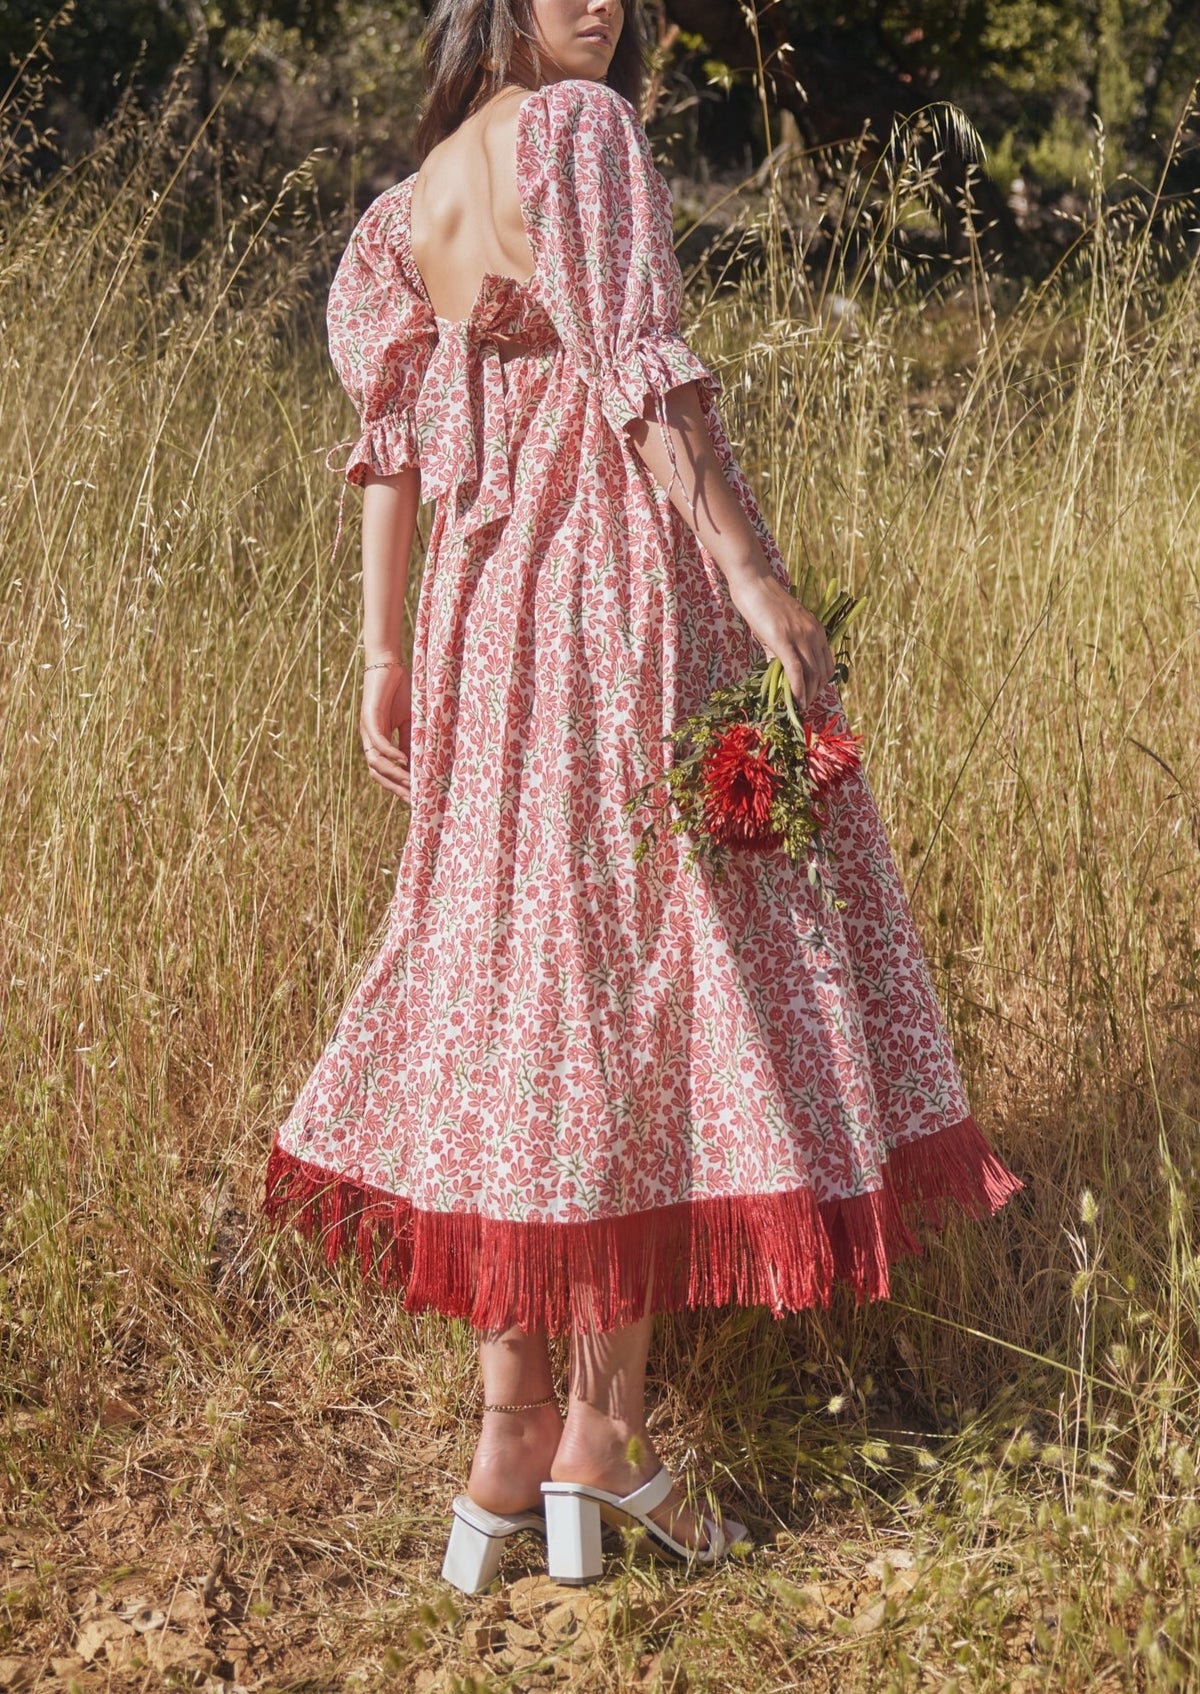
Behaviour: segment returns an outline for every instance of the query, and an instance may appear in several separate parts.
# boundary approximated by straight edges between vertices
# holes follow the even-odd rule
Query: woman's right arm
[[[410,560],[420,496],[420,473],[412,467],[389,477],[369,472],[364,483],[362,534],[363,645],[365,666],[360,721],[362,744],[372,776],[382,786],[411,805],[411,676],[403,654],[403,627]]]
[[[651,396],[641,417],[626,426],[637,452],[726,578],[732,602],[768,654],[782,661],[794,698],[803,710],[833,678],[835,662],[823,626],[775,576],[757,535],[728,480],[712,441],[695,381],[670,389],[662,401],[665,416],[659,419]]]
[[[769,656],[781,659],[795,698],[807,705],[835,673],[824,629],[779,580],[724,470],[709,432],[696,383],[712,377],[681,336],[682,277],[674,246],[670,192],[654,165],[645,131],[633,107],[608,86],[570,79],[545,86],[522,104],[522,130],[528,174],[522,182],[522,207],[542,286],[539,295],[579,376],[596,388],[605,417],[615,430],[627,430],[638,453],[724,574],[733,603]],[[666,413],[660,428],[655,422],[656,407]]]

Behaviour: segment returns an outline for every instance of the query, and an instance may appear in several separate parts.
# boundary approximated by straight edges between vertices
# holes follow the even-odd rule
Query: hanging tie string
[[[694,530],[697,523],[694,503],[680,474],[673,434],[669,417],[667,399],[669,392],[688,381],[675,372],[659,349],[651,344],[639,348],[638,377],[642,387],[643,408],[641,413],[644,417],[644,394],[648,389],[653,399],[654,420],[661,435],[670,465],[671,473],[666,492],[670,501],[677,483]]]
[[[468,322],[446,327],[434,346],[422,390],[435,396],[461,396],[466,403],[432,405],[423,413],[419,401],[406,425],[414,433],[409,452],[420,462],[424,498],[453,497],[455,518],[465,535],[509,515],[513,504],[503,366],[509,357],[548,352],[558,345],[558,337],[540,309],[512,313],[512,295],[519,292],[509,278],[488,278]],[[645,395],[652,396],[652,421],[661,434],[671,473],[665,492],[670,502],[678,485],[686,514],[694,530],[698,524],[694,501],[681,474],[668,407],[668,394],[688,381],[712,376],[693,358],[691,371],[673,364],[659,347],[647,342],[637,349],[629,382],[614,381],[612,388],[645,415]],[[359,461],[369,428],[360,439],[343,442],[330,451],[325,464],[343,477],[332,552],[335,561],[343,534],[348,465],[334,462],[349,448],[352,462]],[[397,421],[383,418],[371,427]]]
[[[349,483],[345,473],[345,468],[336,465],[331,462],[336,454],[340,453],[348,446],[353,447],[354,441],[348,441],[330,450],[326,457],[325,463],[327,469],[333,471],[341,477],[341,485],[335,530],[331,553],[331,566],[336,565],[344,524],[344,512],[347,490]]]
[[[667,489],[667,498],[671,499],[676,484],[678,484],[694,530],[698,527],[695,507],[679,472],[673,436],[668,415],[666,391],[660,389],[655,391],[656,417],[671,466],[671,476]]]

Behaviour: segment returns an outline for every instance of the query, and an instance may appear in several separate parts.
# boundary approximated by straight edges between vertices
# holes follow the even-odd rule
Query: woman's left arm
[[[389,477],[370,473],[365,477],[362,528],[363,648],[365,669],[359,729],[370,772],[379,784],[411,805],[411,676],[403,653],[403,627],[410,560],[420,497],[420,471],[412,467]]]

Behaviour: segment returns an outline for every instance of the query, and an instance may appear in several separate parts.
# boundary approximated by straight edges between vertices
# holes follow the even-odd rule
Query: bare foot
[[[485,1412],[466,1491],[471,1499],[485,1509],[505,1516],[541,1508],[540,1484],[552,1476],[552,1462],[564,1427],[557,1407],[550,1405],[516,1413]]]
[[[587,1404],[572,1398],[562,1437],[549,1474],[554,1481],[582,1483],[623,1497],[647,1482],[661,1467],[645,1428],[633,1431]],[[687,1506],[677,1484],[665,1500],[646,1515],[683,1546],[702,1551],[709,1546],[712,1534],[705,1517]]]

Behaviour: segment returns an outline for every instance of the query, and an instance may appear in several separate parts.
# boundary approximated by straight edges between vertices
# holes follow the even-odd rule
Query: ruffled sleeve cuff
[[[347,482],[357,486],[363,485],[369,472],[381,476],[392,476],[411,468],[419,468],[419,449],[414,418],[411,409],[386,415],[364,426],[362,434],[351,446],[344,467],[333,462],[337,449],[330,455],[329,468],[343,474]]]
[[[602,408],[612,428],[620,434],[628,423],[643,416],[647,397],[659,398],[679,386],[695,380],[714,400],[721,390],[720,380],[691,349],[681,335],[665,333],[656,335],[643,335],[622,359],[618,367],[603,377]]]

